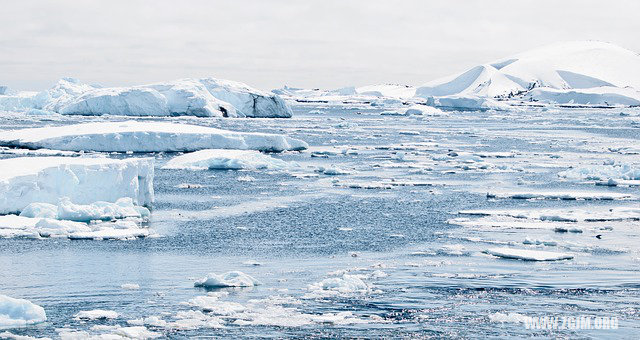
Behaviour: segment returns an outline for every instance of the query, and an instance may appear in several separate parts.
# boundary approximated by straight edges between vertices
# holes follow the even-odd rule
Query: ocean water
[[[158,236],[130,241],[0,239],[0,294],[32,300],[46,309],[48,320],[44,323],[10,331],[15,334],[55,338],[73,331],[82,336],[106,334],[138,322],[132,320],[157,316],[167,324],[146,327],[165,338],[222,337],[407,337],[520,338],[524,337],[635,338],[640,332],[640,221],[622,212],[638,208],[639,186],[599,186],[589,179],[564,178],[558,174],[571,168],[590,167],[601,168],[605,164],[640,164],[640,117],[635,110],[621,116],[619,110],[556,110],[515,113],[487,112],[454,112],[442,117],[381,117],[377,108],[297,106],[293,119],[220,119],[172,118],[168,120],[239,130],[283,133],[309,142],[311,150],[271,155],[300,165],[291,171],[201,171],[167,170],[159,168],[175,154],[156,154],[155,202],[148,226]],[[618,329],[526,329],[522,317],[615,317]],[[251,275],[263,284],[254,287],[207,290],[193,287],[193,281],[209,274],[236,270]],[[125,117],[8,117],[0,118],[0,129],[75,123],[79,121],[121,120]],[[485,253],[489,248],[511,248],[571,254],[572,260],[532,261],[502,258]],[[120,314],[116,319],[85,321],[74,319],[76,312],[96,309],[113,310]],[[343,175],[328,175],[318,171],[320,167],[342,169]],[[120,287],[128,282],[138,284],[141,289],[127,290]],[[203,296],[210,296],[208,306],[197,302]],[[137,157],[150,155],[112,155],[112,157]],[[185,183],[198,185],[189,189],[179,186]],[[325,114],[308,114],[320,108]],[[558,227],[581,232],[561,232]],[[534,199],[515,199],[520,194]],[[558,221],[562,217],[576,222]]]

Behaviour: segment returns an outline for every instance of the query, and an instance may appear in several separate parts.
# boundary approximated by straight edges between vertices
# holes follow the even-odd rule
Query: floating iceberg
[[[204,278],[193,283],[195,287],[217,288],[230,287],[249,287],[256,286],[261,284],[261,282],[250,276],[242,272],[238,271],[232,271],[219,275],[214,273],[210,273]]]
[[[181,151],[185,152],[216,148],[221,149],[244,149],[275,152],[290,150],[302,150],[307,148],[308,144],[303,141],[277,134],[236,132],[201,126],[175,123],[126,121],[127,122],[105,122],[78,124],[67,126],[35,128],[0,132],[0,145],[34,149],[43,148],[72,151],[129,152],[176,152]]]
[[[502,258],[523,260],[530,261],[552,261],[572,259],[574,256],[570,254],[565,253],[544,251],[534,250],[520,249],[508,248],[491,248],[484,251],[485,253]]]
[[[280,170],[295,167],[295,163],[285,161],[251,150],[235,150],[213,149],[206,149],[176,157],[170,160],[163,168],[166,169],[211,170],[219,169],[220,170],[235,170],[246,169],[255,170],[259,169]]]
[[[46,321],[47,317],[44,309],[40,306],[34,304],[28,300],[12,298],[4,295],[0,295],[0,329],[5,328],[9,328],[22,327]]]
[[[52,157],[22,157],[0,160],[0,214],[20,213],[33,203],[59,204],[62,198],[67,198],[56,211],[68,215],[75,207],[68,203],[80,204],[91,204],[98,201],[115,202],[122,198],[129,198],[131,203],[142,206],[150,206],[154,199],[153,184],[153,158],[136,158],[120,160],[104,158]],[[51,206],[38,205],[29,207],[27,214],[34,216],[52,217]]]
[[[289,106],[279,96],[254,89],[243,83],[212,78],[192,79],[184,79],[168,82],[128,87],[113,87],[105,88],[84,84],[73,78],[63,78],[49,90],[38,93],[34,92],[8,93],[0,94],[0,110],[11,111],[27,111],[31,109],[70,115],[114,115],[137,116],[164,116],[187,115],[205,117],[291,117],[292,112]]]

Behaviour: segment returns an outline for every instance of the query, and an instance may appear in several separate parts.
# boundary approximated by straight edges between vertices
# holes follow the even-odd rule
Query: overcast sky
[[[640,51],[640,0],[559,1],[452,1],[295,0],[167,1],[97,1],[67,0],[45,1],[16,0],[0,2],[0,84],[17,89],[46,89],[63,76],[74,76],[85,82],[110,86],[139,84],[188,77],[210,76],[241,81],[265,90],[283,86],[335,88],[350,85],[393,83],[417,85],[438,77],[461,71],[472,66],[557,41],[593,39],[612,42],[635,51]]]

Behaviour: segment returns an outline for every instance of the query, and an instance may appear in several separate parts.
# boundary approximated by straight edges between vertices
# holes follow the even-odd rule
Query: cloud
[[[635,17],[640,7],[636,1],[421,1],[338,0],[204,1],[75,1],[65,0],[50,2],[24,0],[4,3],[0,18],[0,82],[19,89],[40,89],[48,87],[62,76],[75,76],[87,82],[109,85],[128,85],[186,77],[213,76],[243,81],[264,89],[288,85],[308,87],[335,87],[386,82],[417,84],[487,61],[560,40],[595,39],[609,41],[640,52],[640,41],[636,36],[640,23]]]

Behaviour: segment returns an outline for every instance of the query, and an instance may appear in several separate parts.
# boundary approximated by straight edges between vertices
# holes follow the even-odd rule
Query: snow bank
[[[22,157],[0,160],[0,214],[20,213],[32,203],[59,204],[63,197],[69,198],[56,210],[68,216],[73,209],[80,209],[68,203],[72,202],[79,204],[91,204],[98,201],[115,202],[122,198],[128,198],[132,201],[120,201],[118,207],[123,209],[130,203],[149,207],[154,200],[153,185],[153,159],[143,159],[137,158],[121,160],[102,158],[34,157]],[[33,216],[51,217],[52,211],[51,206],[41,205],[30,206],[26,214]],[[101,209],[109,209],[103,204]],[[90,209],[99,209],[97,205]]]
[[[521,249],[505,248],[491,248],[484,251],[486,253],[495,256],[503,258],[524,260],[529,261],[552,261],[572,259],[574,256],[570,254],[565,253],[544,251],[532,250]]]
[[[7,328],[22,327],[46,321],[47,317],[44,309],[40,306],[34,304],[28,300],[12,298],[4,295],[0,295],[0,328]]]
[[[609,43],[593,41],[574,41],[554,44],[522,53],[486,64],[476,66],[462,73],[431,81],[416,89],[416,97],[431,98],[437,106],[459,107],[468,109],[483,108],[494,103],[488,103],[474,98],[507,100],[502,104],[527,105],[532,102],[550,104],[593,106],[631,106],[640,104],[640,56],[636,53]],[[483,106],[473,106],[479,103]]]
[[[170,160],[163,168],[166,169],[184,169],[193,170],[224,169],[235,170],[246,169],[255,170],[259,169],[278,170],[288,169],[296,166],[297,164],[285,161],[251,150],[234,150],[212,149],[206,149],[176,157]]]
[[[71,151],[87,150],[105,152],[162,152],[193,151],[216,148],[221,149],[245,149],[278,152],[289,150],[302,150],[307,148],[308,144],[303,141],[282,135],[261,133],[242,133],[202,126],[161,122],[149,122],[127,121],[125,122],[105,122],[78,124],[68,126],[35,128],[0,132],[0,145],[6,146],[23,147],[31,149],[44,148]]]
[[[96,115],[161,116],[188,115],[204,117],[291,117],[292,113],[291,109],[279,96],[254,89],[242,83],[212,78],[194,79],[182,79],[174,81],[129,87],[116,87],[104,88],[84,84],[73,78],[63,78],[49,90],[38,93],[30,92],[4,95],[0,95],[0,110],[15,111],[25,111],[32,109],[71,115]]]
[[[217,288],[228,287],[249,287],[256,286],[261,284],[261,282],[250,276],[242,272],[238,271],[231,271],[220,275],[214,273],[210,273],[202,279],[193,283],[195,287]]]

